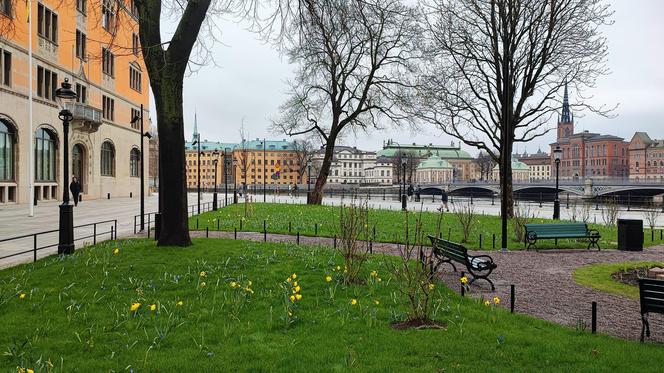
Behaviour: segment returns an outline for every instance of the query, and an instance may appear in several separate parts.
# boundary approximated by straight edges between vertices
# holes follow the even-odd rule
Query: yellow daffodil
[[[26,371],[26,373],[34,373],[34,370],[33,369],[29,369],[29,367]]]
[[[300,300],[302,299],[302,295],[300,294],[296,294],[295,296],[296,300]]]
[[[287,280],[285,281],[290,282],[293,280],[290,278],[291,277],[287,278]]]
[[[352,305],[356,305],[357,303],[357,299],[351,299],[350,304]]]
[[[252,284],[252,281],[248,280],[250,281],[247,282],[248,286],[252,286],[253,282]]]
[[[376,271],[374,269],[370,274],[370,276],[375,277],[379,276],[378,275]]]
[[[296,279],[297,277],[298,276],[294,273],[291,275],[292,279]]]
[[[118,255],[120,251],[119,248],[115,248],[113,252],[114,255]]]
[[[200,285],[201,289],[202,288],[206,287],[206,283],[205,282],[201,282]]]
[[[207,277],[205,276],[207,275],[205,271],[201,271],[199,274],[199,276],[203,278],[203,277]]]
[[[496,297],[493,298],[493,300],[495,304],[499,304],[501,300],[500,298],[496,296]]]
[[[133,312],[137,311],[140,308],[141,304],[142,303],[135,302],[137,303],[132,303],[130,307],[130,311]]]
[[[428,288],[429,290],[433,290],[435,287],[436,286],[432,283],[430,283],[429,285],[428,283]]]
[[[288,314],[288,316],[292,316],[293,315],[292,312],[289,311]]]
[[[337,265],[336,270],[340,270],[340,266],[338,266]]]
[[[179,301],[175,304],[178,306],[183,306],[184,302],[183,304],[183,301]]]
[[[484,302],[485,307],[486,306],[489,306],[490,305],[490,301],[488,300]]]
[[[326,282],[330,282],[332,281],[332,277],[330,276],[326,276],[325,279]]]
[[[236,282],[231,282],[230,285],[231,288],[236,288],[237,284]]]
[[[297,287],[298,286],[298,282],[296,280],[294,283],[293,281],[293,286]]]
[[[26,372],[25,368],[19,367],[18,368],[18,373],[24,373]]]
[[[150,311],[155,311],[157,307],[156,304],[153,304],[149,306]]]
[[[295,302],[295,297],[296,296],[292,295],[288,298],[292,301],[290,302]]]
[[[21,293],[19,296],[19,300],[20,298],[21,300],[26,298],[26,294],[25,293]]]
[[[465,285],[466,284],[468,283],[468,278],[465,276],[460,278],[461,283]]]
[[[300,292],[301,288],[300,286],[296,286],[294,290],[296,291],[294,292]]]
[[[255,292],[250,288],[245,288],[245,291],[250,293],[252,294]]]
[[[375,305],[379,305],[380,303],[380,301],[378,300],[374,300]]]
[[[380,278],[375,279],[378,281],[376,282],[380,282],[383,280]]]

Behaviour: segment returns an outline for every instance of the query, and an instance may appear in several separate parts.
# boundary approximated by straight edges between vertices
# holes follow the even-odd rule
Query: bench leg
[[[536,241],[536,240],[532,241],[528,241],[528,246],[526,248],[527,251],[530,250],[531,247],[535,245]]]
[[[644,335],[648,337],[649,339],[650,335],[649,324],[648,318],[648,314],[644,313],[643,315],[642,313],[642,326],[640,342],[644,342]]]
[[[493,282],[487,277],[475,277],[475,276],[469,281],[468,285],[470,286],[475,280],[479,280],[479,279],[487,281],[491,286],[491,290],[494,291],[495,291],[495,286]]]
[[[457,270],[453,262],[449,259],[444,259],[446,260],[440,259],[436,265],[435,266],[433,271],[434,273],[438,271],[438,267],[445,263],[450,264],[453,268],[454,272],[457,272]]]
[[[591,238],[589,243],[587,247],[587,250],[590,250],[591,247],[594,247],[598,249],[598,251],[602,251],[601,250],[599,246],[598,241],[600,239],[593,239]]]

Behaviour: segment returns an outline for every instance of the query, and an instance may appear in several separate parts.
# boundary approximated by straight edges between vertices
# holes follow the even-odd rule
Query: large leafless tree
[[[408,102],[406,91],[410,86],[409,78],[414,70],[414,61],[419,51],[418,41],[421,34],[418,30],[415,10],[396,0],[365,0],[361,1],[325,0],[279,0],[276,12],[263,23],[268,30],[276,23],[281,24],[279,44],[292,63],[298,64],[296,76],[290,83],[290,97],[282,106],[282,115],[274,121],[274,127],[290,135],[300,135],[305,134],[319,136],[325,146],[325,153],[309,203],[320,204],[332,161],[334,145],[343,134],[380,127],[388,121],[404,121],[408,119],[401,110],[404,103]]]
[[[307,168],[310,163],[312,159],[314,152],[313,143],[307,138],[293,141],[293,149],[295,153],[295,158],[296,163],[292,169],[296,172],[297,176],[297,183],[301,185],[303,181],[302,179],[303,175],[307,172]],[[312,175],[307,175],[309,179]]]
[[[607,42],[601,31],[602,26],[610,23],[611,10],[600,0],[423,0],[428,28],[427,52],[430,57],[421,81],[426,88],[421,91],[419,116],[439,126],[444,132],[486,152],[500,165],[502,189],[502,216],[513,216],[511,156],[514,142],[528,142],[548,132],[547,123],[560,107],[563,86],[569,81],[580,92],[589,87],[593,87],[598,77],[606,73]],[[593,107],[586,102],[576,102],[574,106],[604,113],[604,108]]]

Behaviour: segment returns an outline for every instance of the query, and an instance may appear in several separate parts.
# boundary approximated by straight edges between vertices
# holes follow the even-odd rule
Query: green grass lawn
[[[253,203],[251,216],[244,219],[244,204],[231,205],[218,210],[191,217],[189,221],[190,229],[204,230],[207,226],[210,230],[232,231],[236,229],[243,231],[262,232],[264,220],[268,233],[287,233],[311,236],[315,235],[331,237],[338,234],[339,214],[339,207],[321,206]],[[373,209],[369,214],[371,234],[375,225],[375,241],[386,242],[402,242],[403,236],[404,214],[399,211]],[[496,216],[478,214],[466,246],[473,249],[494,250],[493,238],[495,234],[495,248],[500,249],[500,218]],[[462,231],[460,223],[452,212],[443,214],[440,232],[446,238],[451,237],[451,241],[462,242]],[[591,228],[599,230],[602,236],[600,247],[604,249],[617,247],[617,228],[590,223]],[[587,248],[587,243],[582,240],[566,240],[558,240],[558,247],[553,240],[544,240],[537,243],[536,248]],[[425,233],[435,235],[438,231],[439,213],[423,212],[421,215]],[[516,240],[511,222],[508,226],[509,232],[508,248],[513,249],[523,249],[524,245]],[[644,245],[649,246],[664,243],[660,238],[659,231],[655,236],[655,241],[651,240],[650,230],[646,230]],[[554,222],[550,219],[532,218],[533,223]],[[480,235],[483,241],[480,246]]]
[[[664,262],[654,262],[630,261],[619,263],[604,263],[588,265],[578,268],[573,273],[573,277],[576,282],[584,286],[601,291],[634,299],[639,299],[639,291],[637,286],[630,285],[614,280],[611,275],[622,270],[647,267],[662,266]]]
[[[231,240],[197,239],[191,248],[157,248],[152,241],[139,240],[102,244],[66,257],[53,256],[39,261],[0,271],[0,310],[3,322],[0,330],[1,370],[15,373],[18,367],[31,368],[38,372],[123,372],[303,371],[373,371],[377,372],[434,371],[480,372],[485,371],[527,372],[658,371],[661,367],[653,362],[664,361],[664,348],[658,344],[644,344],[581,332],[522,315],[513,315],[499,307],[486,305],[451,293],[442,286],[435,288],[436,319],[449,325],[443,330],[394,330],[389,326],[404,310],[394,282],[384,268],[384,256],[373,256],[364,269],[367,275],[375,269],[384,281],[364,286],[333,286],[324,279],[340,261],[329,249]],[[297,273],[302,296],[295,313],[299,320],[287,328],[282,318],[284,296],[280,286],[291,273]],[[142,304],[135,312],[129,311],[133,302]],[[231,288],[231,281],[243,284],[241,288]]]

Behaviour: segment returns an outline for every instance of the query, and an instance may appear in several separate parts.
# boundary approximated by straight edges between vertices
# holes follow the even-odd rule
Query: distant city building
[[[365,183],[373,185],[392,185],[392,178],[391,174],[392,170],[392,163],[390,159],[386,157],[379,157],[375,159],[375,164],[372,166],[369,164],[367,168],[364,169],[365,175]]]
[[[514,158],[527,165],[529,169],[529,180],[549,180],[551,177],[551,159],[550,155],[539,150],[533,154],[526,154],[518,155]]]
[[[657,181],[664,182],[664,140],[653,140],[644,132],[636,132],[629,143],[629,178],[635,180]]]
[[[560,165],[560,179],[595,178],[625,178],[629,176],[628,152],[629,143],[625,142],[623,138],[611,135],[604,135],[585,131],[578,133],[574,133],[574,120],[570,110],[567,86],[565,86],[562,113],[558,121],[557,132],[557,141],[551,144],[551,154],[557,145],[563,150]],[[551,157],[551,170],[555,170],[555,163]]]
[[[332,161],[328,175],[327,182],[333,184],[374,184],[376,179],[381,180],[391,180],[390,169],[391,164],[386,164],[384,158],[381,159],[379,167],[377,164],[377,158],[375,152],[360,150],[355,147],[343,146],[339,145],[334,147]],[[317,175],[324,159],[325,149],[323,148],[313,154],[312,159]],[[367,169],[371,175],[367,177]],[[384,171],[381,176],[380,171]],[[378,170],[378,176],[375,175]]]
[[[511,168],[512,166],[512,182],[524,182],[530,180],[530,170],[528,165],[518,160],[512,159]],[[492,171],[492,180],[498,182],[500,181],[500,172],[499,165],[496,165]]]
[[[378,157],[385,157],[392,160],[393,168],[393,184],[399,182],[396,177],[399,173],[397,169],[400,165],[399,158],[404,157],[414,157],[417,161],[414,168],[422,161],[426,160],[432,156],[436,156],[443,160],[447,161],[453,168],[453,180],[467,180],[479,178],[479,174],[478,167],[469,153],[461,149],[460,146],[455,146],[453,142],[449,146],[428,144],[430,145],[420,145],[415,143],[409,144],[401,144],[397,143],[392,140],[388,140],[383,146],[383,149],[377,152]]]
[[[446,184],[453,181],[454,167],[447,161],[436,155],[433,155],[418,164],[416,172],[416,183],[422,185],[432,184],[435,185]]]

